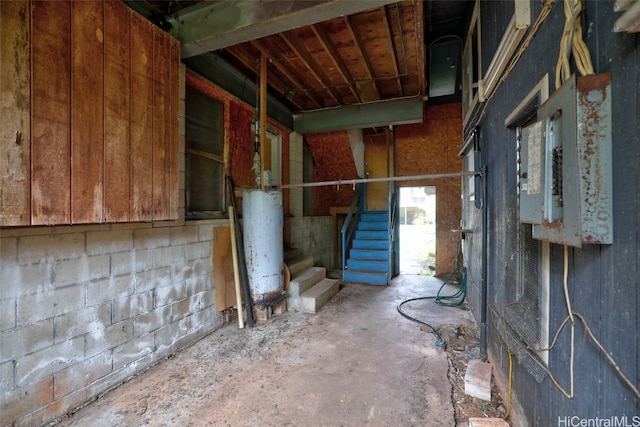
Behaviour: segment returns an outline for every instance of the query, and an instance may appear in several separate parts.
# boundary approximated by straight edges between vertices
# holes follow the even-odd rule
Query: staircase
[[[387,285],[390,276],[389,267],[389,220],[387,211],[370,211],[361,215],[347,260],[347,267],[344,271],[343,280],[375,285]]]
[[[287,290],[287,308],[296,311],[301,311],[307,313],[315,313],[327,303],[339,290],[341,281],[336,279],[331,279],[326,277],[326,267],[313,267],[313,257],[301,257],[298,250],[293,249],[285,251],[285,263],[289,269],[290,277],[290,281]]]

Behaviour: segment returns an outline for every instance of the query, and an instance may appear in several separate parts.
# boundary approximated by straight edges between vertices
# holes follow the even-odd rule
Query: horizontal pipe
[[[445,173],[407,176],[368,178],[364,178],[344,180],[327,181],[295,184],[287,184],[277,187],[282,189],[293,188],[316,187],[326,186],[342,185],[377,182],[390,182],[427,179],[437,179],[459,177],[480,175],[482,172],[471,171],[465,172]]]

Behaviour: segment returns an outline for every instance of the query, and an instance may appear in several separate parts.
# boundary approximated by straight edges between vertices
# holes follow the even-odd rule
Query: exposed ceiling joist
[[[347,16],[366,10],[383,6],[395,2],[388,0],[310,0],[306,1],[292,0],[257,2],[253,0],[225,0],[196,9],[180,11],[168,21],[172,26],[171,34],[182,42],[182,59],[278,33],[343,16]]]
[[[326,33],[319,24],[316,24],[311,26],[314,33],[325,50],[329,53],[329,57],[333,64],[336,68],[342,79],[348,86],[350,91],[359,102],[363,102],[358,91],[352,75],[344,62],[341,58],[339,53],[331,41]]]

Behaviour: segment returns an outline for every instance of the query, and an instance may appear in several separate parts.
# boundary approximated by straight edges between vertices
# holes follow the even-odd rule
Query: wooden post
[[[234,278],[236,297],[236,302],[238,310],[238,318],[239,328],[244,328],[244,323],[242,305],[242,301],[240,283],[240,279],[237,250],[237,242],[235,232],[235,219],[233,206],[229,206],[229,217],[232,251],[232,255],[234,274]]]
[[[265,184],[264,173],[265,155],[270,155],[270,153],[265,153],[267,120],[267,57],[264,52],[262,52],[260,62],[260,83],[259,122],[260,156],[261,162],[260,179],[262,191],[266,191],[267,188]]]

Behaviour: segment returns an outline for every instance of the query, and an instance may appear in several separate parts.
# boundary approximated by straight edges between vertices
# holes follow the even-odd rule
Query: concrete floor
[[[65,426],[364,426],[455,426],[446,352],[434,346],[435,337],[400,315],[395,308],[402,300],[436,293],[442,282],[437,278],[414,275],[400,275],[387,288],[348,283],[317,315],[287,312],[251,329],[238,329],[237,322],[228,324],[195,344],[115,389],[60,423]],[[434,324],[473,324],[470,314],[465,309],[440,307],[429,301],[419,301],[405,309],[413,315]]]

